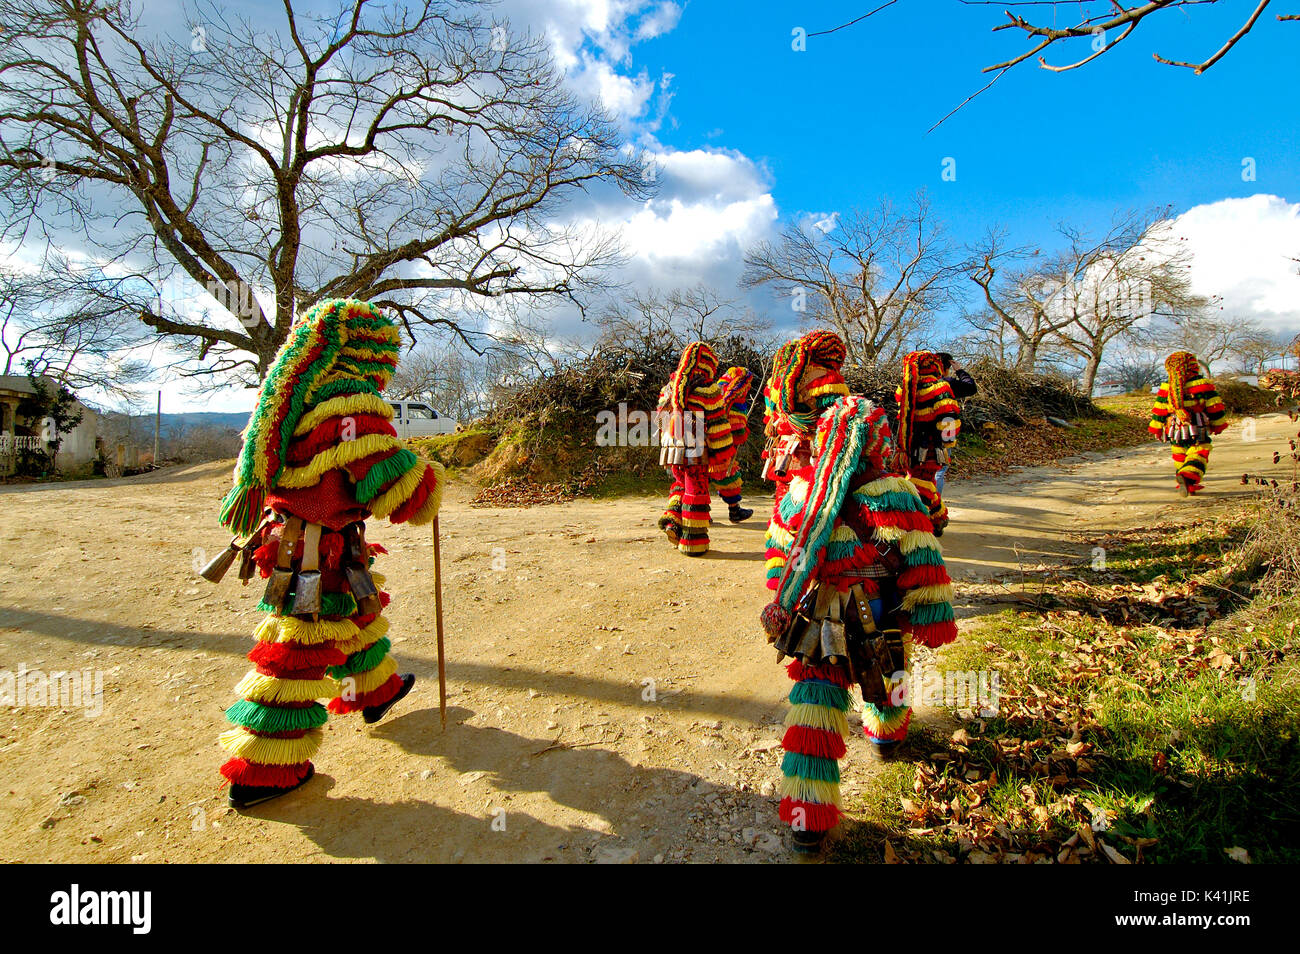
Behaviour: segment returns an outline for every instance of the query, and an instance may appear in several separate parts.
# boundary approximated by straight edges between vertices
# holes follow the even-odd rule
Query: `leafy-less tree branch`
[[[410,329],[452,326],[468,338],[512,297],[535,308],[562,299],[581,305],[619,253],[609,236],[564,223],[565,200],[597,184],[644,195],[641,167],[602,112],[569,94],[540,37],[518,35],[480,15],[478,5],[449,0],[350,0],[334,19],[304,12],[285,0],[275,23],[249,22],[214,2],[200,6],[183,38],[153,35],[128,0],[0,0],[0,238],[75,241],[140,278],[118,286],[126,298],[152,297],[136,314],[156,338],[178,347],[189,373],[265,369],[299,313],[327,296],[380,297],[399,308]]]

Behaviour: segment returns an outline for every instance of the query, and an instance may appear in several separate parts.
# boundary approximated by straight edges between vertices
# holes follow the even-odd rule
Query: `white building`
[[[29,418],[20,413],[20,407],[36,393],[26,375],[0,375],[0,476],[12,475],[16,462],[18,448],[32,439],[43,440],[43,420]],[[83,415],[80,424],[70,432],[63,434],[56,460],[56,468],[61,472],[71,472],[89,466],[97,457],[98,413],[77,400],[73,407]],[[44,380],[50,388],[58,388],[58,382],[47,376]]]

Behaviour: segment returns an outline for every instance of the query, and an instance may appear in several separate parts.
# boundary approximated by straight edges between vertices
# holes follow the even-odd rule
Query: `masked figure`
[[[732,428],[717,377],[718,361],[712,349],[704,342],[694,342],[683,351],[676,370],[661,392],[658,411],[661,417],[661,462],[673,476],[669,504],[657,525],[680,551],[689,556],[702,556],[709,548],[710,480],[724,480],[729,471],[736,451],[732,443]]]
[[[814,852],[820,847],[824,834],[840,822],[840,761],[844,755],[852,687],[862,690],[862,727],[876,754],[886,758],[906,736],[911,715],[907,694],[912,645],[938,647],[956,638],[952,587],[924,500],[909,479],[889,468],[896,457],[885,413],[863,397],[840,398],[820,419],[811,467],[793,478],[780,506],[783,526],[793,528],[790,536],[776,540],[786,556],[773,601],[762,613],[762,623],[780,658],[792,657],[787,673],[794,682],[786,720],[780,817],[792,826],[796,850]]]
[[[1159,390],[1148,429],[1171,445],[1179,492],[1184,495],[1194,494],[1202,490],[1202,482],[1207,469],[1213,436],[1227,429],[1227,410],[1212,381],[1205,377],[1195,356],[1187,352],[1176,352],[1168,357],[1165,363],[1168,380]]]
[[[220,771],[230,783],[229,804],[241,809],[291,791],[309,781],[327,715],[361,712],[367,723],[375,722],[412,689],[415,676],[399,674],[391,656],[382,577],[371,572],[374,556],[385,551],[366,542],[365,523],[370,517],[427,525],[437,513],[443,488],[442,466],[421,461],[395,436],[392,407],[380,396],[397,364],[399,339],[396,325],[366,301],[332,300],[315,305],[292,329],[262,385],[220,519],[237,536],[228,558],[241,557],[240,576],[246,582],[258,575],[268,580],[259,609],[268,614],[255,633],[257,642],[248,657],[255,667],[234,688],[240,699],[225,712],[234,727],[219,738],[229,757]]]

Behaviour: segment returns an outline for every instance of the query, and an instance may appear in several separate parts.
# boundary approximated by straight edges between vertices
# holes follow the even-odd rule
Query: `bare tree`
[[[1234,346],[1232,354],[1238,361],[1238,367],[1243,371],[1255,374],[1261,374],[1279,358],[1286,354],[1289,341],[1289,336],[1282,333],[1269,331],[1249,322],[1241,338]]]
[[[1022,32],[1032,43],[1030,48],[1007,60],[985,68],[984,72],[1004,71],[1028,60],[1054,45],[1067,45],[1072,41],[1087,41],[1090,52],[1072,61],[1058,65],[1049,64],[1044,57],[1038,56],[1040,67],[1055,72],[1063,72],[1079,68],[1105,54],[1127,39],[1140,24],[1166,11],[1196,6],[1217,4],[1220,0],[1150,0],[1144,3],[1126,4],[1115,2],[1099,5],[1095,12],[1086,5],[1071,3],[1031,4],[1052,7],[1053,23],[1033,22],[1028,18],[1004,9],[1008,21],[992,28],[994,32],[1009,30]],[[1211,54],[1197,61],[1174,60],[1153,52],[1153,58],[1163,64],[1191,69],[1198,75],[1211,67],[1235,47],[1255,26],[1271,0],[1257,0],[1243,23]],[[1058,26],[1055,21],[1056,7],[1065,7],[1078,12],[1079,21],[1071,25]],[[1276,17],[1277,21],[1300,20],[1300,14],[1283,14]],[[1007,8],[1032,5],[1012,2],[1003,6]]]
[[[1203,307],[1180,315],[1172,316],[1160,328],[1160,336],[1174,347],[1195,353],[1209,372],[1215,363],[1240,353],[1242,349],[1261,336],[1262,330],[1258,324],[1250,320],[1224,314],[1223,309],[1216,299],[1205,303]]]
[[[11,240],[42,234],[57,243],[71,235],[131,276],[115,288],[154,334],[182,348],[189,373],[234,372],[253,380],[263,375],[297,314],[324,298],[365,297],[397,312],[413,339],[417,327],[440,326],[471,340],[475,315],[497,314],[509,300],[534,307],[558,299],[581,304],[619,253],[610,235],[563,223],[558,214],[573,193],[603,182],[638,196],[644,189],[641,167],[604,114],[568,93],[541,37],[518,36],[458,0],[352,0],[333,18],[304,13],[285,0],[273,27],[242,20],[215,2],[202,5],[182,40],[148,34],[130,0],[0,0],[0,237]]]
[[[1064,285],[1079,278],[1084,266],[1078,257],[1058,256],[1054,259],[1045,258],[1040,249],[1008,246],[1006,232],[993,226],[982,242],[972,247],[966,270],[968,277],[982,292],[985,309],[967,318],[984,341],[996,341],[1000,354],[1007,354],[1006,338],[1008,331],[1015,342],[1014,367],[1033,372],[1045,343],[1070,320],[1068,315],[1052,312],[1052,301]]]
[[[770,286],[797,311],[836,331],[845,340],[849,363],[865,364],[894,361],[929,333],[938,309],[952,301],[957,270],[952,259],[953,250],[942,225],[934,218],[927,195],[921,191],[901,210],[886,198],[877,208],[863,212],[857,210],[814,224],[787,226],[776,243],[763,242],[746,255],[741,287]]]
[[[1130,216],[1091,254],[1081,277],[1063,287],[1053,303],[1053,310],[1071,319],[1055,333],[1059,343],[1084,361],[1081,387],[1085,394],[1092,395],[1098,371],[1108,348],[1116,340],[1140,340],[1156,319],[1174,323],[1199,314],[1209,305],[1208,300],[1191,292],[1189,276],[1191,254],[1181,240],[1170,233],[1171,222],[1162,211],[1140,216]]]
[[[467,349],[457,341],[451,341],[444,348],[417,347],[403,356],[385,394],[395,399],[425,400],[439,411],[461,422],[467,422],[482,413],[491,382],[486,358]]]
[[[1015,367],[1031,372],[1054,344],[1085,360],[1087,378],[1094,378],[1104,345],[1133,326],[1143,317],[1127,306],[1106,311],[1107,295],[1122,295],[1126,302],[1141,279],[1149,290],[1157,285],[1172,295],[1171,277],[1139,253],[1128,256],[1167,215],[1167,211],[1117,213],[1105,233],[1098,237],[1063,223],[1055,228],[1063,244],[1056,251],[1044,252],[1041,248],[1009,246],[1005,230],[991,227],[983,240],[971,247],[965,270],[971,281],[981,290],[985,310],[973,315],[973,327],[987,339],[994,331],[994,320],[1006,327],[1016,341]],[[1142,278],[1143,270],[1153,273]]]
[[[123,398],[152,375],[152,369],[136,349],[146,335],[132,314],[122,312],[119,302],[101,294],[102,275],[96,267],[75,265],[63,254],[51,253],[41,270],[23,271],[13,267],[0,267],[0,349],[3,353],[3,374],[14,374],[21,370],[53,378],[71,391],[97,390],[112,398]]]
[[[1153,352],[1134,350],[1107,364],[1103,369],[1102,374],[1116,383],[1125,392],[1148,390],[1162,381],[1164,373],[1163,357]]]
[[[641,356],[674,355],[693,340],[717,343],[731,336],[756,339],[765,344],[772,333],[770,322],[739,306],[736,301],[707,286],[699,285],[685,289],[634,291],[610,302],[595,320],[600,331],[596,348],[626,348]]]

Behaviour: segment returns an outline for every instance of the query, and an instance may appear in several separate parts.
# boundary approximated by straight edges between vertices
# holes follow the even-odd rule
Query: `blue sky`
[[[772,192],[783,215],[840,208],[925,187],[958,237],[973,238],[991,221],[1003,222],[1027,240],[1046,238],[1056,220],[1104,223],[1117,207],[1172,204],[1180,211],[1201,203],[1264,192],[1295,200],[1300,163],[1296,129],[1300,113],[1300,24],[1261,23],[1232,53],[1202,75],[1154,62],[1151,52],[1182,60],[1209,55],[1234,31],[1253,3],[1160,14],[1113,51],[1077,71],[1055,75],[1026,61],[929,135],[925,130],[990,78],[979,70],[1024,48],[1018,33],[989,31],[1001,18],[1000,6],[905,0],[854,26],[809,40],[805,52],[791,51],[791,29],[824,30],[866,12],[875,2],[808,4],[792,14],[791,4],[692,2],[685,5],[677,28],[633,49],[633,64],[651,73],[673,72],[670,118],[658,135],[678,150],[723,145],[762,163],[771,174]],[[956,159],[956,182],[940,180],[942,158]],[[1243,156],[1256,159],[1256,182],[1241,180]],[[1066,61],[1063,47],[1051,59]]]
[[[1050,247],[1059,221],[1095,231],[1124,209],[1172,205],[1194,254],[1193,285],[1203,295],[1221,295],[1234,312],[1279,330],[1300,331],[1300,278],[1290,257],[1300,255],[1300,56],[1300,23],[1277,23],[1269,12],[1235,50],[1203,75],[1153,62],[1152,51],[1177,59],[1204,59],[1235,31],[1253,7],[1253,0],[1230,0],[1160,13],[1114,50],[1079,70],[1058,75],[1024,62],[933,132],[927,129],[991,78],[980,70],[1025,48],[1015,31],[990,32],[1002,19],[1002,6],[943,0],[901,0],[869,19],[827,36],[810,36],[805,51],[791,49],[794,28],[813,33],[846,23],[884,0],[805,4],[711,0],[500,0],[485,12],[545,38],[574,92],[603,102],[631,143],[652,153],[662,170],[657,196],[643,203],[605,192],[577,198],[562,216],[619,232],[630,259],[616,279],[643,289],[706,284],[735,296],[745,251],[791,222],[902,199],[923,187],[957,245],[974,242],[993,224],[1008,228],[1015,243]],[[237,389],[195,395],[193,385],[173,378],[161,383],[166,409],[246,410],[253,396]],[[144,0],[147,27],[184,38],[188,32],[179,0]],[[260,29],[283,30],[283,13],[259,0],[231,0],[229,7]],[[570,310],[552,317],[557,342],[591,336],[593,328]],[[785,330],[796,330],[788,306],[756,292],[749,297]],[[1062,63],[1088,54],[1086,40],[1050,51],[1051,62]],[[1079,8],[1105,9],[1095,2],[1059,4],[1060,23],[1074,20]],[[334,10],[340,0],[295,0],[297,9]],[[956,181],[941,178],[945,158],[955,161]],[[1254,160],[1255,180],[1241,178],[1245,158]],[[1050,18],[1049,7],[1023,8]]]

